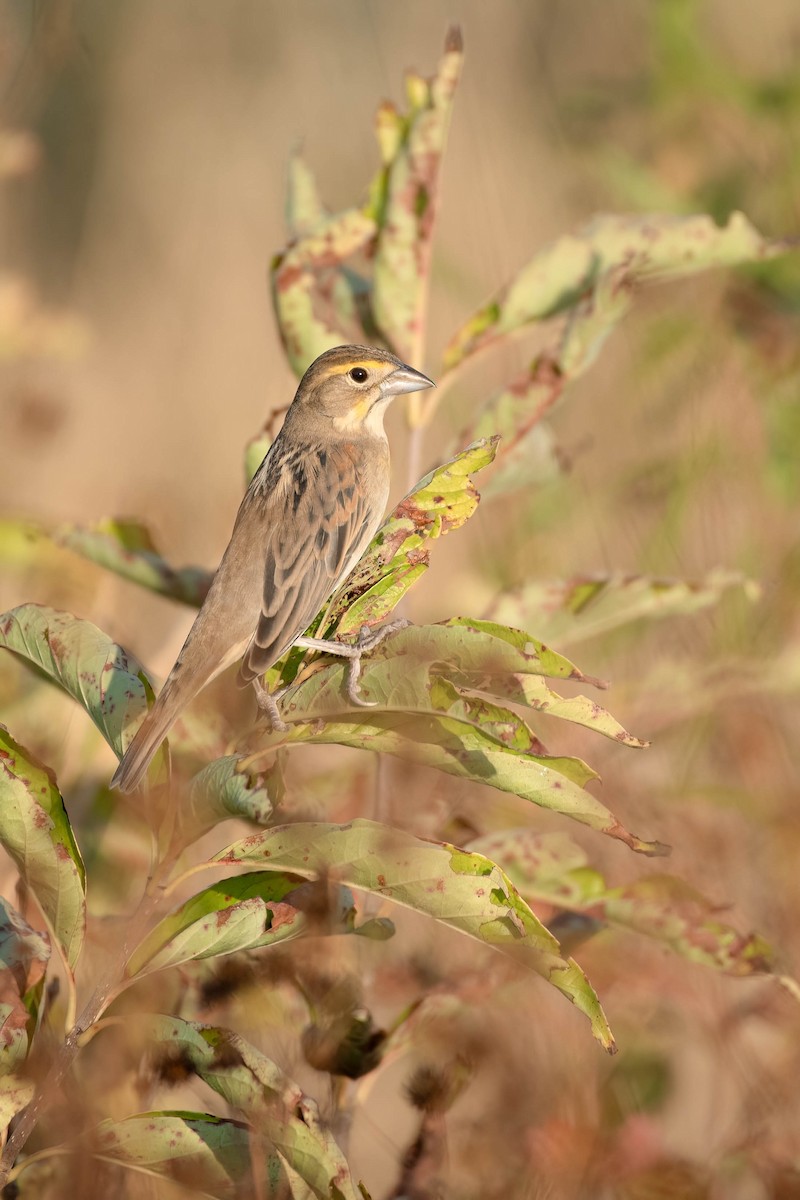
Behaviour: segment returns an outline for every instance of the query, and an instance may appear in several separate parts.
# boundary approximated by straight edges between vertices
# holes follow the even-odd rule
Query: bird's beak
[[[435,386],[434,382],[424,374],[406,365],[397,368],[382,380],[380,387],[381,398],[386,399],[392,398],[398,395],[420,391]]]

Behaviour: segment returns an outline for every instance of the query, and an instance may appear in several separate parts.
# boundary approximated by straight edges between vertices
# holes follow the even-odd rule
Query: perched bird
[[[205,600],[161,692],[124,755],[110,785],[128,792],[141,782],[156,751],[183,707],[220,672],[242,658],[238,684],[254,683],[258,704],[269,716],[274,728],[285,729],[274,697],[260,684],[260,678],[294,643],[350,658],[347,686],[350,699],[358,704],[357,680],[361,654],[375,646],[391,627],[363,634],[355,645],[301,637],[327,598],[351,572],[377,530],[385,510],[390,482],[389,448],[382,421],[389,402],[396,396],[432,387],[434,382],[385,350],[349,344],[329,350],[316,359],[304,374],[280,431],[253,478],[238,511],[232,535]]]

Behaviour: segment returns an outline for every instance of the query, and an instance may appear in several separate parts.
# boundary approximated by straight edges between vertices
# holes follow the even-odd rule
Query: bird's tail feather
[[[125,752],[111,781],[111,789],[116,788],[125,793],[133,791],[143,780],[154,756],[176,718],[182,706],[178,697],[167,683]]]

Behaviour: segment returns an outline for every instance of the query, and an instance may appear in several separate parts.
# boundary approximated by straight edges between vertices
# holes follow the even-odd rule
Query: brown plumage
[[[239,684],[255,683],[261,705],[279,722],[274,701],[264,694],[257,681],[305,631],[325,601],[353,569],[380,524],[389,494],[389,451],[382,418],[392,397],[432,386],[428,378],[381,349],[349,345],[326,351],[305,372],[279,433],[252,480],[238,512],[231,537],[209,591],[165,685],[123,757],[111,785],[129,792],[141,782],[156,750],[184,706],[221,671],[241,658]]]

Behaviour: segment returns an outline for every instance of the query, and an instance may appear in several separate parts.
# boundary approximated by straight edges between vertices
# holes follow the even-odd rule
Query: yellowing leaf
[[[272,268],[272,284],[273,302],[288,359],[296,375],[300,376],[315,358],[332,346],[354,340],[344,328],[332,298],[332,288],[338,269],[345,260],[367,245],[375,233],[375,222],[360,209],[352,209],[322,221],[275,259]]]
[[[458,83],[463,56],[460,32],[454,28],[449,31],[438,73],[428,82],[412,74],[407,78],[410,113],[403,118],[386,105],[379,110],[378,134],[385,166],[373,188],[373,212],[378,228],[374,265],[373,312],[378,325],[398,355],[413,364],[421,358],[423,310],[430,266],[431,239],[438,203],[439,168],[446,143],[455,91]]]
[[[84,865],[53,773],[21,746],[0,725],[0,842],[13,860],[23,880],[34,894],[70,966],[74,967],[82,949],[86,920]]]
[[[367,820],[355,820],[345,825],[299,823],[259,832],[219,853],[211,862],[222,865],[262,865],[278,871],[284,870],[311,878],[322,875],[421,912],[488,945],[505,950],[555,986],[590,1019],[594,1036],[609,1050],[614,1043],[596,994],[576,963],[561,956],[558,942],[542,925],[501,870],[480,854],[469,854],[445,843],[426,842],[412,835]]]
[[[476,839],[469,847],[499,863],[531,902],[546,901],[572,913],[585,913],[595,921],[623,927],[659,941],[684,957],[738,977],[774,971],[774,952],[758,934],[743,935],[718,918],[719,908],[683,880],[664,874],[651,875],[622,888],[609,887],[601,873],[590,867],[585,852],[564,835],[539,834],[529,829],[513,829]]]
[[[715,267],[760,261],[785,252],[789,243],[763,238],[741,213],[733,213],[725,227],[718,227],[710,216],[641,215],[602,215],[596,217],[576,234],[564,236],[538,252],[508,285],[457,332],[445,352],[444,365],[448,370],[492,341],[531,322],[551,317],[573,306],[611,272],[621,271],[628,284],[689,274]]]
[[[545,639],[561,646],[571,645],[641,620],[650,620],[690,614],[717,604],[727,591],[740,588],[749,599],[756,600],[759,594],[759,586],[735,570],[716,569],[700,580],[691,581],[632,575],[593,576],[560,582],[537,582],[503,595],[491,606],[492,619],[523,624]]]

